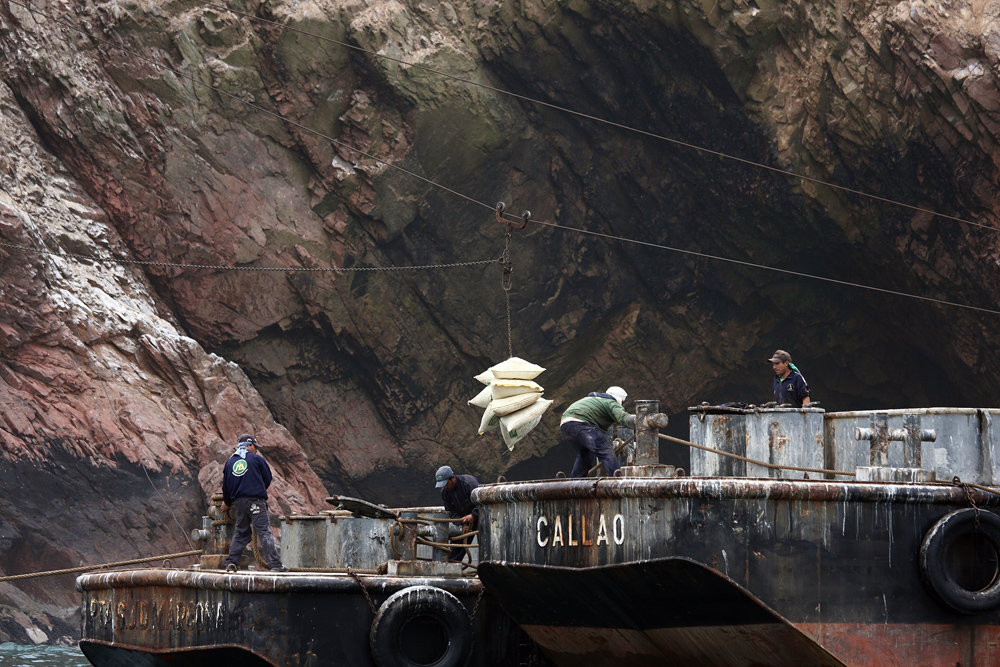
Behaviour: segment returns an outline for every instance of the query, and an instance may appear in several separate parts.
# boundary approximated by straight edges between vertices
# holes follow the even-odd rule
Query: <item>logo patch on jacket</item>
[[[248,469],[248,463],[242,459],[235,462],[232,468],[232,472],[235,476],[240,477],[246,473]]]

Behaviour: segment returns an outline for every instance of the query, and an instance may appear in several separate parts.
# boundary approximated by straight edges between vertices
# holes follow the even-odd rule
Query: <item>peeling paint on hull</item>
[[[802,639],[847,665],[919,664],[935,667],[983,667],[996,663],[1000,610],[968,616],[942,605],[922,584],[919,562],[920,547],[926,533],[943,515],[970,506],[965,490],[946,484],[877,484],[816,480],[777,480],[722,478],[653,479],[610,479],[606,478],[491,485],[478,488],[473,498],[481,505],[481,577],[522,627],[545,626],[528,631],[542,646],[548,640],[550,657],[566,665],[554,636],[568,642],[578,631],[556,617],[551,624],[533,624],[518,610],[516,578],[499,587],[490,582],[490,569],[525,565],[574,569],[638,565],[646,561],[681,559],[707,567],[790,625]],[[752,664],[768,651],[746,648],[747,662],[724,660],[722,625],[708,615],[693,627],[718,653],[704,659],[693,653],[662,653],[659,659],[685,664]],[[644,634],[659,633],[662,647],[679,631],[677,621],[668,618]],[[975,491],[970,497],[983,512],[1000,507],[1000,496]],[[636,599],[652,582],[639,579],[621,585],[622,599]],[[760,625],[749,636],[771,641]],[[688,607],[701,605],[696,593]],[[739,619],[730,624],[748,630]],[[531,582],[536,591],[544,578]]]
[[[83,575],[76,580],[83,597],[82,650],[96,667],[161,667],[168,664],[189,667],[237,664],[249,667],[375,667],[368,641],[373,613],[358,581],[344,574],[254,573],[227,574],[219,572],[160,569],[137,570]],[[522,632],[475,579],[364,576],[365,585],[376,609],[392,594],[414,585],[431,585],[453,593],[473,617],[476,639],[471,665],[518,666],[533,647]]]

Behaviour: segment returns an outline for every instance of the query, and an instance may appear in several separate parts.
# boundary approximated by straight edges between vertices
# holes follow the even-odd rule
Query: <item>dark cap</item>
[[[249,447],[249,445],[257,446],[257,442],[254,437],[250,434],[241,434],[238,439],[238,444],[246,443]]]
[[[789,353],[780,349],[775,351],[775,352],[772,356],[768,361],[773,363],[778,362],[791,362],[791,357]]]
[[[435,477],[436,482],[435,487],[440,488],[445,486],[454,474],[453,469],[449,466],[445,465],[440,467],[436,472]]]

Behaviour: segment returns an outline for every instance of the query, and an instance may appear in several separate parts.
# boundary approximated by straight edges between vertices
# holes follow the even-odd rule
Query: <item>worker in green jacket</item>
[[[570,477],[584,477],[598,460],[603,464],[607,475],[612,477],[619,466],[618,460],[605,434],[606,430],[615,423],[628,428],[635,428],[636,415],[628,414],[621,405],[628,395],[622,387],[612,386],[605,393],[593,392],[586,397],[571,404],[563,414],[560,425],[561,434],[578,452]]]

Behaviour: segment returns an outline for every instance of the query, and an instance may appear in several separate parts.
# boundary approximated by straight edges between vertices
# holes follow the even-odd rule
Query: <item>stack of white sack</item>
[[[543,388],[533,380],[546,369],[516,357],[512,357],[492,367],[474,378],[487,386],[468,404],[485,409],[478,434],[483,434],[499,425],[505,443],[510,450],[537,425],[552,401],[542,398]]]

